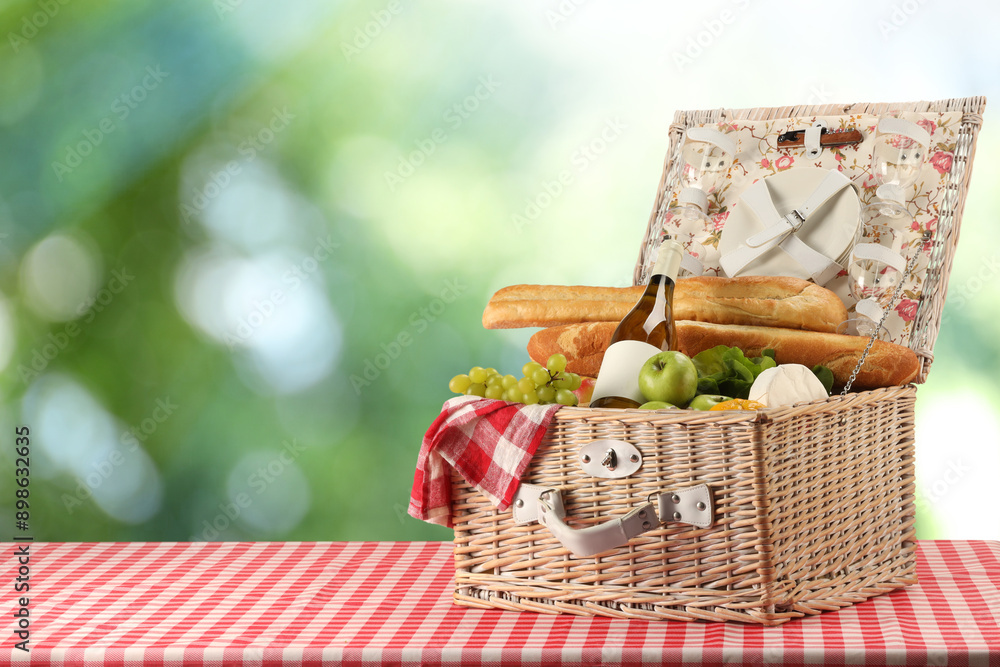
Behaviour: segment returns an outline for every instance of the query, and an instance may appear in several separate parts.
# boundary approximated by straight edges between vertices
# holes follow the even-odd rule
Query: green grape
[[[544,369],[538,369],[531,374],[531,378],[538,387],[543,386],[549,382],[550,376],[548,372]]]
[[[542,386],[537,389],[537,394],[540,403],[551,403],[555,400],[556,391],[552,386]]]
[[[486,387],[485,392],[485,397],[492,399],[500,399],[504,392],[503,388],[498,384],[493,384]]]
[[[485,383],[488,378],[488,374],[486,370],[478,366],[471,369],[468,375],[472,383]]]
[[[488,376],[497,375],[500,373],[495,368],[491,367],[488,368],[486,368],[486,369]]]
[[[518,381],[516,377],[511,374],[509,374],[502,377],[502,385],[505,390],[507,390],[516,385],[517,385]]]
[[[522,372],[523,376],[527,377],[531,377],[531,376],[535,370],[543,369],[542,365],[534,361],[530,361],[525,364],[522,368]]]
[[[449,389],[456,394],[463,394],[472,382],[468,376],[469,375],[461,374],[453,377],[449,383]]]
[[[524,393],[535,390],[535,384],[530,377],[521,378],[517,385],[521,392]]]
[[[556,388],[557,390],[562,389],[572,389],[572,382],[568,377],[564,376],[560,376],[552,381],[552,386]]]
[[[567,389],[559,389],[556,393],[556,402],[563,405],[570,406],[575,406],[577,403],[577,396]]]
[[[464,393],[467,395],[473,395],[481,397],[484,397],[486,389],[485,385],[481,383],[472,383],[466,390]]]
[[[566,358],[562,353],[557,353],[550,356],[547,362],[546,366],[549,371],[557,372],[561,372],[565,370],[567,362]]]
[[[523,402],[523,392],[516,386],[511,388],[506,391],[507,399],[509,401],[518,403]]]
[[[498,374],[488,376],[486,383],[487,387],[492,386],[497,386],[502,387],[503,377]]]
[[[580,375],[572,373],[570,373],[569,377],[571,384],[569,387],[570,390],[575,390],[580,388],[582,384],[582,379]]]
[[[537,394],[534,390],[529,392],[525,392],[522,399],[523,403],[527,405],[531,405],[539,403],[539,399]]]

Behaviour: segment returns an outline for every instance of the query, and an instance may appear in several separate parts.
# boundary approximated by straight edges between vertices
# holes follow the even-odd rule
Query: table
[[[462,608],[451,604],[453,565],[451,544],[431,542],[349,543],[29,543],[30,594],[16,593],[9,582],[0,590],[4,622],[0,662],[27,660],[67,665],[112,664],[306,664],[494,664],[510,665],[706,663],[964,665],[1000,665],[1000,542],[924,542],[919,543],[918,572],[921,584],[846,609],[769,628],[739,624],[663,622],[546,615]],[[30,655],[13,647],[18,595],[28,595]],[[4,582],[15,581],[18,544],[4,544]]]

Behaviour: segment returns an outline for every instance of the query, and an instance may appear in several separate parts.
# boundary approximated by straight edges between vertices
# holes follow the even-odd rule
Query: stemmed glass
[[[886,117],[879,121],[872,158],[872,174],[877,186],[875,199],[861,213],[860,239],[853,248],[848,268],[850,292],[858,301],[855,307],[857,334],[868,336],[873,333],[884,312],[883,302],[901,279],[907,260],[903,253],[904,233],[912,227],[913,219],[907,210],[905,189],[915,182],[925,159],[930,141],[928,132],[915,123],[898,117]],[[885,335],[884,328],[878,335]]]
[[[905,205],[904,190],[915,182],[925,159],[930,142],[930,136],[926,130],[915,123],[898,117],[887,117],[881,119],[878,124],[872,158],[872,174],[877,185],[876,196],[879,200],[896,202]]]
[[[894,208],[898,215],[899,209],[882,203],[872,203],[861,212],[864,220],[861,240],[853,248],[848,270],[850,292],[858,301],[855,307],[857,334],[864,336],[872,335],[882,318],[884,310],[883,304],[901,280],[906,267],[906,260],[903,255],[904,230],[896,224],[900,218],[883,215],[883,209]],[[902,208],[902,216],[909,217],[906,211]]]
[[[677,239],[685,251],[679,275],[701,275],[706,264],[710,264],[705,254],[715,249],[703,243],[711,232],[708,214],[708,194],[722,183],[732,165],[736,150],[735,142],[723,132],[709,128],[695,128],[687,129],[682,151],[682,162],[680,178],[682,188],[678,195],[677,203],[668,209],[664,217],[662,234]]]

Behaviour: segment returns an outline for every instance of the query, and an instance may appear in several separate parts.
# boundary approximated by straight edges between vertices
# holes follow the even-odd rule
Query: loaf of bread
[[[483,326],[488,329],[496,329],[530,327],[546,327],[585,322],[620,321],[637,302],[646,287],[607,287],[540,285],[514,285],[498,290],[489,301],[483,315]]]
[[[809,281],[788,277],[749,276],[734,278],[712,277],[689,277],[678,280],[673,299],[675,319],[731,324],[766,326],[832,332],[848,317],[844,303],[832,292]],[[489,328],[547,327],[584,322],[620,321],[636,303],[644,290],[643,286],[625,288],[573,286],[516,285],[501,289],[493,295],[483,315],[483,326]]]
[[[768,327],[725,325],[700,322],[677,322],[679,350],[690,356],[721,344],[738,347],[749,357],[759,356],[765,348],[774,348],[778,363],[797,363],[810,367],[819,364],[829,367],[833,373],[836,387],[841,387],[846,384],[868,342],[866,337]],[[856,389],[868,389],[908,384],[918,376],[919,360],[911,349],[893,343],[876,340],[852,385]]]
[[[544,365],[549,357],[555,353],[562,353],[567,359],[566,371],[584,376],[597,377],[605,352],[619,322],[588,322],[550,327],[537,332],[529,339],[527,350],[531,359]]]
[[[810,367],[819,364],[829,367],[834,374],[835,386],[842,387],[847,381],[868,341],[863,337],[782,328],[716,324],[690,321],[676,321],[680,351],[690,356],[718,345],[739,347],[748,357],[760,356],[764,349],[774,348],[778,363],[798,363]],[[599,322],[556,326],[539,331],[530,338],[527,348],[530,358],[544,364],[550,354],[561,352],[567,357],[567,368],[576,374],[596,376],[605,352],[618,322]],[[919,363],[916,354],[906,347],[876,340],[852,386],[858,390],[906,384],[917,378]]]

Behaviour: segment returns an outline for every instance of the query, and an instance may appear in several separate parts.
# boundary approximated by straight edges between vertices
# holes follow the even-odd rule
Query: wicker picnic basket
[[[916,582],[914,528],[914,410],[917,387],[910,385],[836,395],[821,401],[754,412],[660,412],[566,408],[559,411],[521,482],[527,487],[557,490],[567,523],[578,529],[606,524],[609,519],[631,517],[655,494],[661,510],[680,494],[698,487],[709,489],[710,526],[681,523],[659,514],[660,523],[620,547],[585,557],[576,556],[543,524],[515,519],[515,511],[500,511],[455,473],[451,492],[456,561],[455,602],[471,607],[626,618],[731,621],[776,625],[797,617],[838,609]],[[670,147],[634,277],[636,284],[645,282],[644,271],[662,213],[677,183],[679,157],[685,129],[697,124],[865,113],[879,115],[893,110],[961,112],[960,126],[945,195],[940,205],[930,256],[909,343],[922,362],[917,383],[926,378],[940,321],[985,99],[971,98],[935,102],[814,106],[678,112],[670,131]],[[596,478],[580,467],[581,447],[596,441],[625,441],[641,453],[641,468],[626,477]]]

